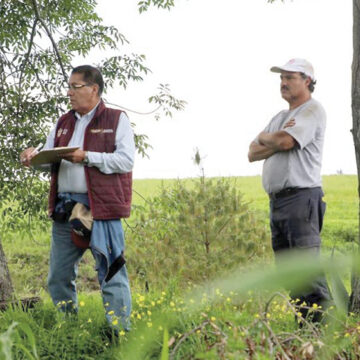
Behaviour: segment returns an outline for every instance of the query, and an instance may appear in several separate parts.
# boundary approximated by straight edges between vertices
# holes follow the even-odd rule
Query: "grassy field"
[[[259,270],[250,270],[257,265],[229,274],[224,274],[221,282],[202,284],[188,283],[185,289],[171,279],[147,292],[137,279],[132,267],[128,269],[132,279],[133,303],[132,323],[134,329],[128,334],[121,332],[118,344],[113,344],[100,334],[104,324],[104,314],[93,267],[94,263],[89,251],[81,262],[78,285],[80,304],[79,316],[67,319],[55,310],[46,292],[46,281],[50,241],[49,236],[50,231],[36,231],[36,225],[31,234],[27,231],[2,234],[2,241],[8,260],[17,298],[38,295],[43,301],[33,310],[24,312],[16,308],[0,313],[0,359],[136,359],[307,359],[346,359],[359,356],[360,320],[356,315],[339,315],[336,324],[332,323],[319,330],[306,326],[300,331],[294,320],[293,309],[282,286],[277,289],[268,287],[272,282],[282,284],[266,265],[271,263],[271,256],[265,259]],[[337,253],[353,252],[357,236],[358,216],[357,176],[324,176],[323,181],[327,210],[323,232],[324,255],[327,259],[334,246]],[[268,227],[268,198],[262,189],[260,177],[236,177],[229,179],[243,195],[244,199],[268,232],[266,241],[270,242]],[[160,193],[162,187],[171,188],[177,180],[134,180],[134,205],[141,205],[150,198]],[[294,272],[299,264],[295,263],[283,271],[282,279]],[[12,356],[3,357],[5,344],[12,344]],[[254,283],[270,289],[260,293],[252,291]],[[190,188],[198,180],[182,180]],[[345,273],[344,277],[349,286],[349,275]],[[127,242],[128,249],[136,245]]]
[[[357,178],[355,175],[332,175],[330,176],[323,176],[324,201],[327,203],[327,207],[323,230],[323,243],[324,247],[329,248],[335,247],[341,249],[345,246],[348,250],[351,242],[356,239],[358,226],[358,211]],[[262,187],[261,176],[254,176],[252,177],[238,177],[230,178],[232,183],[244,194],[244,199],[250,202],[252,208],[263,213],[267,219],[269,212],[269,203],[268,198]],[[170,187],[176,180],[148,179],[150,180],[134,180],[134,203],[142,203],[144,198],[157,194],[162,187]],[[193,180],[185,179],[184,181],[191,186]]]

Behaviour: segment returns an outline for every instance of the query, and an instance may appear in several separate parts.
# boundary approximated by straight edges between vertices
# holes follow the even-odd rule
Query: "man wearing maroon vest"
[[[120,219],[130,216],[132,188],[132,172],[135,150],[134,137],[129,120],[124,112],[106,107],[100,97],[104,87],[102,76],[98,69],[85,65],[73,69],[69,82],[68,94],[72,110],[60,117],[55,127],[48,136],[44,149],[67,146],[78,147],[78,149],[63,156],[61,162],[51,165],[51,182],[49,198],[49,215],[55,220],[53,224],[48,287],[54,303],[63,311],[76,313],[78,305],[75,280],[77,273],[77,266],[85,250],[74,244],[73,231],[68,221],[59,221],[58,216],[66,207],[67,201],[79,202],[89,207],[94,220],[92,231],[90,246],[95,258],[108,324],[117,331],[117,324],[121,323],[125,331],[130,329],[131,295],[125,264],[109,278],[109,268],[114,259],[114,254],[124,254],[124,235]],[[33,148],[28,148],[19,155],[24,166],[30,166],[30,160],[36,153]]]

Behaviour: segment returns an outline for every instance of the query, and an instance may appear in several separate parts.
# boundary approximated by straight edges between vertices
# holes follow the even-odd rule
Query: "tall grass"
[[[251,358],[345,359],[359,357],[360,319],[354,314],[346,314],[346,300],[339,285],[337,275],[350,274],[351,258],[339,256],[353,248],[357,232],[357,211],[356,176],[324,176],[325,200],[328,206],[325,221],[323,239],[325,250],[336,248],[334,258],[330,257],[329,251],[325,251],[324,263],[316,263],[303,259],[292,260],[277,270],[266,261],[255,266],[238,268],[234,272],[224,274],[221,278],[198,285],[189,282],[185,290],[170,273],[168,281],[157,282],[156,271],[150,281],[156,285],[148,293],[142,283],[137,281],[139,276],[131,264],[135,257],[129,261],[129,271],[133,286],[132,332],[120,333],[119,344],[113,343],[102,334],[104,326],[104,312],[100,298],[91,255],[87,255],[80,267],[79,281],[81,306],[77,317],[66,318],[54,308],[45,292],[49,246],[49,229],[44,230],[43,223],[38,225],[36,219],[32,221],[31,234],[22,227],[18,230],[3,228],[2,240],[8,259],[17,297],[40,294],[44,302],[25,313],[21,308],[10,309],[0,314],[0,359],[163,359],[236,359]],[[295,307],[290,302],[285,289],[295,285],[299,286],[324,266],[327,271],[338,310],[328,314],[329,322],[320,328],[313,328],[310,324],[299,330],[294,318]],[[268,200],[261,187],[261,177],[231,178],[231,182],[243,193],[245,202],[250,202],[249,212],[259,214],[259,220],[266,229],[268,220]],[[134,194],[134,204],[142,207],[148,198],[161,193],[160,184],[171,188],[176,181],[135,180],[134,189],[144,197]],[[137,245],[128,241],[127,246],[129,251]],[[192,180],[185,180],[186,186],[193,187]],[[129,219],[129,226],[133,225],[136,219]],[[27,226],[29,219],[24,218],[23,226]],[[130,226],[127,230],[128,239],[131,231]],[[153,256],[147,263],[152,266]]]
[[[0,327],[2,331],[9,327],[2,335],[6,345],[1,351],[6,355],[5,359],[35,358],[48,359],[161,359],[212,358],[217,359],[244,358],[250,350],[269,357],[289,358],[298,357],[326,359],[359,356],[359,319],[355,317],[347,317],[339,303],[335,309],[328,313],[327,324],[320,328],[306,322],[302,330],[297,330],[293,317],[295,309],[285,296],[276,292],[284,288],[301,288],[315,275],[322,271],[334,271],[351,266],[353,262],[351,258],[343,258],[332,261],[315,262],[308,258],[297,255],[289,258],[276,268],[261,265],[250,271],[238,270],[226,276],[196,287],[179,297],[165,292],[141,295],[134,294],[133,330],[130,334],[121,333],[119,346],[100,336],[103,323],[103,315],[99,310],[100,302],[94,298],[82,296],[82,305],[78,317],[65,317],[46,303],[27,313],[23,313],[19,309],[9,310],[3,315]],[[23,336],[14,336],[16,326],[23,330]],[[275,301],[274,293],[280,297]]]

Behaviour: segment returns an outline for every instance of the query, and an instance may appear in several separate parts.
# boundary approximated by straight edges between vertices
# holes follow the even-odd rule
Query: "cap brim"
[[[274,66],[272,67],[271,67],[270,71],[277,73],[281,73],[281,71],[286,71],[286,70],[280,67]]]

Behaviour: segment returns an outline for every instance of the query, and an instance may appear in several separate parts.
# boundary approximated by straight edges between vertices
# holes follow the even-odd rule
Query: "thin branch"
[[[299,342],[303,344],[306,341],[299,336],[293,333],[290,333],[284,332],[278,335],[280,338],[280,335],[285,336],[287,336],[288,337],[281,341],[282,344],[289,342],[295,339],[299,341]]]
[[[19,112],[21,96],[22,81],[25,67],[27,62],[28,62],[32,48],[36,31],[36,27],[38,20],[39,19],[35,19],[32,28],[31,35],[30,37],[28,50],[25,56],[24,60],[21,65],[20,72],[19,85],[18,83],[19,95],[18,107],[17,111]]]
[[[140,197],[147,203],[149,203],[149,201],[143,196],[138,192],[137,191],[133,189],[132,191],[138,195]]]
[[[48,92],[44,84],[43,85],[43,81],[40,77],[38,71],[39,70],[32,65],[34,64],[31,64],[31,66],[33,69],[36,77],[41,87],[43,92],[46,95],[44,96],[48,96]],[[49,100],[49,97],[48,98]]]
[[[220,228],[217,233],[219,235],[222,231],[233,218],[235,216],[231,215],[228,220],[224,222],[224,223]]]
[[[61,58],[60,54],[55,41],[53,38],[51,33],[49,29],[43,20],[41,19],[36,1],[37,0],[32,0],[33,5],[36,17],[41,24],[45,30],[53,46],[53,48],[56,54],[59,64],[61,68],[65,83],[66,81],[67,83],[67,77]]]
[[[277,337],[270,326],[266,321],[261,321],[264,326],[266,327],[274,341],[279,347],[281,352],[285,358],[287,360],[291,360],[286,353]]]
[[[297,312],[295,308],[284,295],[278,292],[274,293],[266,304],[265,309],[265,319],[267,318],[266,316],[268,312],[269,307],[271,303],[276,296],[279,296],[283,298],[287,303],[287,304],[296,317],[297,316],[298,316]],[[317,330],[315,326],[314,326],[303,317],[301,317],[301,321],[303,321],[311,330],[315,336],[318,336],[319,335]],[[306,308],[304,305],[303,308]],[[311,309],[309,306],[308,309]],[[316,310],[319,311],[321,310]]]
[[[160,105],[155,109],[149,112],[140,112],[133,110],[130,109],[123,106],[111,103],[104,100],[104,101],[106,104],[120,108],[126,111],[127,111],[141,115],[150,115],[154,113],[160,109],[162,105]]]
[[[194,333],[199,330],[202,330],[205,326],[209,324],[210,322],[209,320],[205,320],[204,322],[197,327],[186,333],[184,333],[172,351],[169,358],[172,360],[174,357],[176,353],[176,352],[180,346],[188,337]]]

